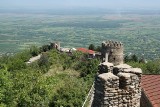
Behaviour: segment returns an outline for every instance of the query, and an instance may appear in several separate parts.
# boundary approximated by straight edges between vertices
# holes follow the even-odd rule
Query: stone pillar
[[[111,73],[106,73],[98,75],[95,81],[95,87],[94,85],[95,90],[94,95],[94,99],[92,105],[92,107],[111,107],[113,106],[118,107],[118,92],[119,82],[119,78]]]
[[[106,53],[105,56],[105,62],[108,62],[108,53]]]
[[[102,62],[104,63],[100,63],[98,67],[99,70],[98,71],[99,74],[111,72],[113,71],[113,64],[108,62]]]

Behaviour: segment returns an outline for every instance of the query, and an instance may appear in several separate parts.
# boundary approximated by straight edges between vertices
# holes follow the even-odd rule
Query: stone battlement
[[[110,48],[108,47],[113,48],[123,48],[123,43],[122,42],[114,41],[106,41],[102,42],[102,44],[103,47],[107,47]]]
[[[130,66],[126,64],[122,64],[117,66],[114,66],[110,63],[104,62],[106,63],[101,63],[99,66],[99,74],[96,76],[95,81],[94,90],[95,88],[94,95],[94,99],[92,105],[92,107],[140,107],[141,89],[140,84],[141,80],[142,70],[138,68],[133,68]]]

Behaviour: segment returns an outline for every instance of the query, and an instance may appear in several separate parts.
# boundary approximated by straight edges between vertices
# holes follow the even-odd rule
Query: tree
[[[131,56],[131,60],[135,62],[138,62],[138,58],[135,54]]]
[[[127,54],[124,58],[124,62],[126,63],[126,62],[130,61],[129,56]]]
[[[80,76],[82,77],[86,77],[88,75],[93,75],[91,76],[95,75],[98,70],[98,68],[99,60],[97,59],[90,59],[83,61],[83,60],[79,62],[77,66],[76,65],[75,69],[80,71]]]
[[[97,46],[96,51],[101,52],[102,48],[103,47]]]
[[[85,84],[83,80],[78,79],[74,78],[64,78],[66,82],[65,83],[63,87],[61,87],[53,97],[51,102],[50,103],[49,107],[75,107],[82,106],[82,104],[85,99],[86,92],[87,88],[87,84]]]
[[[137,62],[138,62],[138,57],[134,54],[130,56],[128,56],[128,55],[124,57],[124,61],[127,62],[132,62],[130,61]]]
[[[13,83],[12,82],[10,78],[11,78],[11,74],[7,71],[2,69],[0,69],[0,106],[4,107],[8,105],[12,102],[12,96],[13,98],[12,91]]]
[[[95,50],[95,46],[92,44],[90,44],[88,48],[88,49],[93,50]]]
[[[10,60],[10,61],[7,65],[8,72],[9,71],[20,70],[26,68],[26,64],[25,63],[22,59],[12,59],[14,60]]]
[[[29,50],[25,50],[23,51],[18,53],[14,55],[15,60],[16,59],[20,59],[25,62],[26,62],[33,56],[31,55]],[[38,54],[38,53],[37,52],[37,54]]]
[[[31,46],[30,49],[30,54],[33,56],[37,56],[39,53],[39,48],[35,46]]]
[[[41,48],[41,52],[46,52],[50,50],[50,46],[48,45],[43,45]]]
[[[160,74],[160,65],[159,67],[160,63],[160,60],[156,60],[154,61],[150,61],[147,63],[146,64],[147,71],[151,74]]]
[[[46,55],[48,54],[42,54],[41,58],[38,60],[38,64],[40,68],[41,68],[44,73],[46,73],[49,69],[50,65],[48,56]]]

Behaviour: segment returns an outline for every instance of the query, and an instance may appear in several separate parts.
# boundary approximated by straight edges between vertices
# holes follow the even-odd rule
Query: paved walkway
[[[40,55],[30,58],[28,62],[25,63],[29,64],[32,63],[40,59],[41,58],[41,54],[38,54]]]

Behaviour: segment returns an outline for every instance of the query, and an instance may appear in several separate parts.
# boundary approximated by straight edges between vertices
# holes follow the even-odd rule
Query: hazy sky
[[[153,9],[160,8],[160,0],[0,0],[0,8],[31,8],[44,9],[65,8],[72,8],[79,7],[84,8],[82,7],[95,8],[123,8],[138,8]]]

